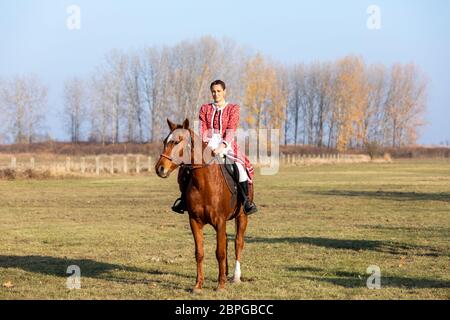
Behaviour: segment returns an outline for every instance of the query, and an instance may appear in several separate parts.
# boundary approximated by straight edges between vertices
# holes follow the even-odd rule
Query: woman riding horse
[[[240,152],[238,145],[234,141],[235,132],[239,124],[240,112],[240,106],[235,104],[225,102],[226,86],[224,82],[220,80],[216,80],[210,84],[210,88],[214,103],[205,104],[200,107],[199,118],[201,122],[201,136],[203,141],[208,143],[214,154],[220,156],[224,155],[236,163],[239,173],[239,190],[244,201],[244,212],[248,215],[257,211],[257,206],[249,199],[249,184],[253,183],[252,179],[254,174],[254,170],[247,156]],[[186,171],[180,168],[178,175],[178,180],[180,187],[181,197],[177,199],[172,207],[173,211],[183,214],[186,209],[185,196],[185,191],[190,178],[186,176]]]
[[[227,181],[223,166],[217,156],[213,156],[213,150],[209,147],[208,143],[204,141],[189,128],[189,122],[187,118],[180,126],[168,120],[170,132],[164,141],[164,148],[155,167],[156,174],[162,178],[168,178],[173,171],[179,167],[190,171],[190,179],[185,191],[185,200],[186,208],[189,214],[189,221],[195,244],[195,255],[197,263],[197,280],[192,292],[197,293],[201,292],[203,283],[203,260],[204,256],[203,239],[203,229],[206,224],[212,225],[216,232],[216,257],[219,265],[218,290],[224,290],[227,279],[228,271],[227,246],[227,235],[226,231],[227,221],[234,219],[236,223],[235,252],[236,262],[233,282],[239,283],[241,278],[240,262],[244,244],[244,234],[247,226],[248,216],[244,211],[242,203],[230,187]],[[249,193],[249,202],[253,201],[253,188]]]

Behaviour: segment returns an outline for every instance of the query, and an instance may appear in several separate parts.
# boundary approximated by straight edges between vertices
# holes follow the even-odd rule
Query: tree
[[[90,130],[89,141],[101,142],[103,144],[111,141],[111,123],[110,98],[107,75],[99,73],[94,73],[91,78],[89,88],[90,88],[89,97],[89,102],[90,110],[89,114],[90,120]]]
[[[277,69],[271,64],[266,62],[261,54],[258,54],[248,62],[245,73],[245,80],[246,86],[244,100],[244,104],[248,110],[246,121],[249,127],[258,128],[263,127],[281,129],[281,125],[284,118],[284,113],[286,101],[286,91],[283,85],[282,80],[277,73]]]
[[[383,129],[386,124],[382,121],[385,117],[385,107],[387,84],[386,66],[377,64],[369,66],[367,70],[368,92],[367,101],[367,105],[364,116],[363,134],[364,144],[367,148],[371,148],[375,145],[381,145],[383,142]]]
[[[142,70],[139,57],[138,55],[133,55],[127,58],[124,83],[125,107],[127,119],[127,141],[134,142],[144,142],[144,128],[146,121],[145,117],[146,117],[145,109],[143,105],[141,96],[143,96],[141,84]]]
[[[305,67],[302,65],[295,65],[290,69],[289,76],[289,91],[290,93],[288,99],[288,111],[286,117],[289,120],[291,117],[293,124],[293,136],[294,144],[297,145],[298,141],[299,131],[302,111],[304,104],[304,91]]]
[[[423,116],[426,106],[426,82],[425,78],[414,64],[402,65],[398,64],[394,64],[391,69],[389,87],[385,104],[386,116],[386,122],[388,125],[385,130],[386,137],[391,139],[392,147],[402,146],[402,145],[415,143],[418,135],[418,130],[424,123]]]
[[[44,114],[47,101],[47,88],[35,75],[27,75],[25,76],[18,76],[11,80],[3,82],[0,93],[0,104],[5,112],[5,116],[6,126],[10,136],[15,143],[31,143],[35,141],[43,128],[45,118]]]
[[[124,111],[123,103],[125,99],[123,87],[124,83],[126,66],[126,56],[118,50],[114,50],[106,55],[105,62],[102,66],[104,75],[103,79],[106,85],[106,98],[109,103],[111,120],[112,125],[111,128],[111,133],[112,143],[117,143],[120,139],[120,122],[122,114]]]
[[[361,58],[353,57],[349,56],[337,61],[336,66],[336,77],[333,92],[333,116],[336,123],[336,147],[341,152],[345,151],[349,144],[362,145],[363,133],[364,110],[367,106],[367,96],[368,94],[364,63]]]
[[[81,79],[75,77],[66,81],[64,87],[64,98],[65,104],[64,115],[64,119],[67,124],[66,128],[70,136],[71,142],[77,142],[81,141],[81,127],[83,123],[86,119],[86,95],[84,85]]]

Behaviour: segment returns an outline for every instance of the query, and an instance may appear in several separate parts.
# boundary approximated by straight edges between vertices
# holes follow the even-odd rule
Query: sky
[[[420,144],[437,144],[450,140],[450,0],[392,0],[388,1],[370,0],[313,1],[285,0],[238,0],[216,1],[195,0],[189,1],[119,0],[0,0],[0,79],[31,73],[36,74],[49,87],[47,127],[52,136],[57,139],[67,139],[60,116],[63,102],[63,82],[72,76],[87,77],[102,60],[105,54],[114,48],[128,51],[154,45],[172,45],[184,40],[192,40],[208,35],[218,38],[228,37],[241,45],[284,63],[296,63],[334,60],[349,54],[362,56],[367,63],[381,63],[388,65],[397,62],[404,63],[415,62],[429,79],[428,96],[427,124],[421,131]],[[70,30],[65,23],[70,15],[66,10],[71,4],[80,7],[80,30]],[[380,29],[368,29],[367,22],[371,14],[366,11],[370,5],[377,5],[380,11]]]

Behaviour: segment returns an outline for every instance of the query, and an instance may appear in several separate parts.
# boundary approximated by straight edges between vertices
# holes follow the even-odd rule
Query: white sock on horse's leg
[[[236,282],[240,282],[241,275],[240,262],[236,260],[236,264],[234,274],[233,281]]]
[[[236,163],[239,173],[239,182],[243,182],[248,180],[248,176],[246,171],[241,163],[237,162]]]

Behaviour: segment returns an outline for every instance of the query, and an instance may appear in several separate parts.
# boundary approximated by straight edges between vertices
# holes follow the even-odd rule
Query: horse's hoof
[[[226,291],[225,287],[217,287],[215,291],[218,292],[225,292]]]
[[[241,279],[239,278],[233,278],[232,281],[232,283],[237,284],[241,283]]]
[[[193,288],[192,293],[195,294],[201,294],[202,293],[202,289],[200,288]]]

